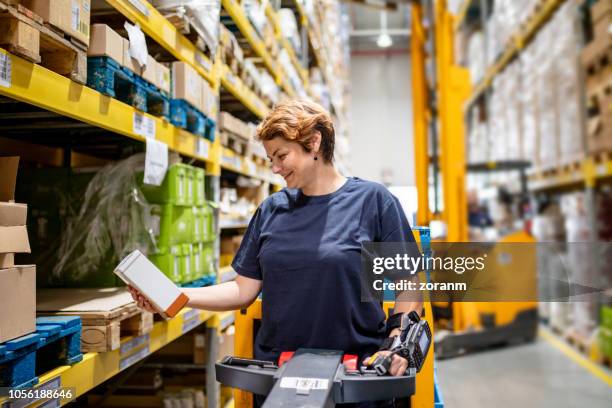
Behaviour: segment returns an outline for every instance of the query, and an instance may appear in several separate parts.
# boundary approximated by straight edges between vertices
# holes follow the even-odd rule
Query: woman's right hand
[[[128,285],[128,289],[134,300],[137,303],[138,307],[147,311],[154,313],[156,312],[155,308],[154,308],[142,293],[135,288],[131,286]]]

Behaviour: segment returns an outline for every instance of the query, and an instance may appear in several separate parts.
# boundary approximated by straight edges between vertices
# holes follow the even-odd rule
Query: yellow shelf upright
[[[467,203],[465,174],[466,170],[465,145],[465,130],[463,116],[463,106],[470,93],[470,79],[468,70],[457,65],[454,60],[454,18],[447,8],[445,0],[436,0],[435,5],[435,42],[437,79],[438,109],[440,124],[440,150],[438,156],[443,188],[442,192],[444,205],[442,219],[447,224],[447,242],[462,242],[468,240]]]

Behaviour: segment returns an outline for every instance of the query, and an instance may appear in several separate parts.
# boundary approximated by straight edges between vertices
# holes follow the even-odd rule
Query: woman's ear
[[[314,154],[318,153],[321,145],[321,139],[322,139],[321,135],[319,131],[314,131],[313,134],[310,145],[311,146],[311,150]]]

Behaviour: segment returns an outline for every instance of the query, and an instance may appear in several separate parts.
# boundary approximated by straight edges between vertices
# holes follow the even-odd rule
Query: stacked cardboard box
[[[121,36],[106,24],[94,24],[91,28],[91,37],[87,55],[91,57],[97,57],[101,56],[108,57],[147,81],[166,93],[170,93],[170,78],[169,69],[149,55],[147,59],[147,64],[143,67],[133,58],[129,54],[130,41]]]
[[[172,64],[172,98],[186,101],[199,111],[203,113],[210,118],[214,120],[217,110],[217,100],[213,90],[209,83],[190,65],[181,61],[177,61]]]
[[[612,86],[612,3],[608,0],[599,0],[590,10],[594,36],[593,40],[587,44],[582,53],[581,58],[586,77],[587,101],[589,116],[587,126],[587,143],[589,153],[594,154],[612,151],[612,96],[609,91]]]
[[[45,22],[59,29],[85,45],[89,44],[90,28],[90,16],[91,4],[90,0],[22,0],[21,3],[27,8],[42,17]]]
[[[235,135],[243,138],[249,140],[253,139],[254,131],[254,127],[247,123],[235,117],[227,112],[221,112],[219,116],[219,128],[223,131],[229,132]]]
[[[35,328],[35,295],[36,291],[35,278],[35,265],[17,266],[14,262],[14,253],[29,253],[30,249],[26,226],[27,210],[27,205],[14,203],[14,197],[19,157],[0,157],[0,307],[2,311],[0,315],[0,343],[33,332]]]

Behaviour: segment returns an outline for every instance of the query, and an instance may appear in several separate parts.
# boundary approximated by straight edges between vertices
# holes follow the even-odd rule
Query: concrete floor
[[[462,356],[446,360],[437,361],[437,376],[446,408],[503,408],[552,407],[607,408],[612,407],[612,388],[563,353],[540,336],[535,343],[511,347],[500,348]]]

